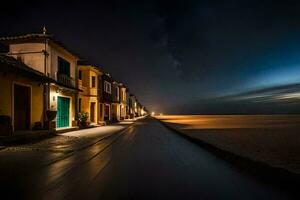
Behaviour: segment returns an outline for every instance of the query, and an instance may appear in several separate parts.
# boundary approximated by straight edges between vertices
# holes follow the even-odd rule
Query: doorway
[[[91,122],[95,122],[95,107],[96,103],[95,102],[91,102],[90,107],[90,120]]]
[[[17,131],[29,130],[30,129],[31,107],[31,91],[30,87],[16,84],[14,84],[14,130]]]
[[[70,125],[70,99],[65,97],[58,97],[57,100],[57,118],[56,122],[57,124],[57,128],[69,127]]]
[[[110,119],[110,105],[105,104],[104,116],[104,120],[107,121],[111,120]]]

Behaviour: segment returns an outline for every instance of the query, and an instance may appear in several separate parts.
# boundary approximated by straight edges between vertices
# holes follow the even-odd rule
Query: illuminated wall
[[[23,62],[27,65],[40,72],[45,73],[44,58],[44,54],[41,52],[45,49],[45,45],[42,43],[26,43],[22,44],[11,44],[9,47],[10,53],[17,53],[36,52],[40,52],[42,53],[35,53],[23,54],[17,55],[19,56],[14,55],[15,58],[20,58],[22,62]],[[47,64],[47,66],[50,66],[50,59]],[[50,72],[49,68],[48,67],[47,72]]]
[[[70,107],[69,114],[70,112],[69,124],[70,128],[72,125],[72,121],[74,121],[76,116],[75,115],[75,97],[74,92],[66,90],[64,90],[60,88],[55,85],[51,85],[50,90],[50,97],[49,95],[50,103],[50,110],[58,111],[57,110],[57,100],[59,96],[61,97],[65,97],[70,99]]]
[[[42,53],[31,53],[19,55],[22,61],[23,62],[27,65],[40,72],[45,73],[44,56],[45,55],[41,52],[45,49],[45,44],[43,43],[25,43],[21,44],[13,44],[9,45],[10,52],[13,53],[18,53],[23,52],[21,53],[32,52],[40,52]],[[56,78],[56,74],[58,70],[58,57],[60,57],[64,59],[70,63],[70,76],[74,79],[75,79],[77,64],[77,58],[73,55],[69,53],[69,52],[58,46],[53,44],[48,44],[46,48],[49,55],[48,54],[46,62],[47,64],[47,70],[46,74],[49,74],[52,78]],[[17,56],[13,57],[17,58]]]
[[[82,79],[78,82],[82,85],[81,90],[83,90],[84,91],[79,93],[79,98],[81,98],[81,112],[85,112],[89,113],[89,119],[88,119],[90,122],[91,108],[91,104],[95,102],[95,107],[94,114],[95,122],[102,121],[103,121],[103,115],[104,114],[100,115],[100,106],[98,98],[98,89],[99,83],[98,76],[102,73],[91,66],[79,66],[79,70],[80,70],[82,74]],[[95,77],[95,84],[93,88],[92,81],[92,77]]]

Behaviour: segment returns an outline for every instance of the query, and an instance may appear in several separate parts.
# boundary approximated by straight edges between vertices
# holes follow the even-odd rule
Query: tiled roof
[[[40,39],[38,38],[43,39],[50,39],[53,37],[47,34],[43,34],[31,33],[33,34],[28,34],[16,36],[2,37],[1,36],[0,41],[6,41],[21,40]]]
[[[40,81],[46,83],[53,83],[57,82],[55,80],[48,77],[42,73],[38,71],[31,68],[22,62],[18,60],[13,57],[4,55],[0,55],[0,72],[13,73],[27,77],[32,79],[36,81]]]
[[[46,34],[32,33],[31,34],[27,34],[23,35],[6,37],[0,37],[0,42],[6,45],[13,44],[23,43],[34,42],[45,42],[47,38],[50,41],[48,42],[52,42],[57,45],[64,49],[70,53],[74,56],[78,58],[80,56],[73,52],[69,49],[61,42],[60,41],[55,39],[53,35]]]

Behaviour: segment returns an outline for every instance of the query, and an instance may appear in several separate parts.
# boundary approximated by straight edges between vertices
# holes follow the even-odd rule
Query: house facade
[[[112,88],[112,107],[111,111],[112,115],[112,120],[113,122],[117,122],[120,121],[120,111],[121,113],[120,104],[120,90],[119,83],[115,81],[113,81]]]
[[[137,112],[137,104],[136,97],[132,94],[130,94],[129,103],[129,114],[130,118],[135,118],[137,115],[136,116]]]
[[[8,37],[0,38],[0,42],[8,46],[9,48],[7,55],[11,56],[25,64],[31,68],[41,73],[50,78],[55,80],[55,83],[44,84],[44,89],[45,97],[42,101],[38,101],[35,105],[40,106],[40,104],[44,104],[44,113],[48,113],[47,111],[52,111],[56,112],[56,118],[49,124],[50,128],[58,129],[65,128],[69,128],[76,125],[75,121],[76,113],[76,109],[78,91],[77,78],[78,74],[77,65],[78,57],[64,46],[63,44],[44,32],[43,34],[30,34],[14,37]],[[44,115],[44,123],[47,118],[46,114]]]
[[[12,131],[22,131],[36,129],[49,129],[54,130],[69,129],[73,127],[77,127],[77,121],[78,113],[83,112],[88,113],[88,121],[92,124],[103,124],[120,121],[125,119],[132,118],[142,115],[142,108],[134,95],[130,95],[129,90],[125,85],[114,80],[111,75],[102,71],[99,67],[92,65],[79,62],[79,57],[52,36],[48,34],[44,29],[42,34],[28,34],[19,36],[5,37],[0,38],[0,42],[8,47],[9,51],[0,56],[0,132],[3,132],[1,128],[1,120],[5,118],[10,122]]]
[[[137,117],[139,117],[143,115],[141,114],[142,112],[142,107],[140,103],[139,102],[138,100],[137,103],[137,115],[136,113]]]
[[[120,119],[123,120],[128,118],[128,90],[125,86],[125,85],[121,83],[119,84],[120,92]]]
[[[97,124],[101,121],[103,120],[99,113],[100,108],[101,104],[100,105],[101,93],[101,86],[102,82],[101,79],[102,73],[98,67],[90,65],[84,65],[79,63],[78,68],[79,68],[78,77],[78,86],[81,91],[80,93],[79,91],[78,102],[78,112],[82,113],[83,112],[88,113],[89,118],[88,121],[93,124]]]
[[[110,74],[106,73],[103,73],[102,77],[101,75],[102,87],[102,93],[100,107],[100,115],[104,122],[108,123],[111,122],[112,118],[111,110],[112,104],[112,90],[113,80]]]
[[[0,130],[0,135],[10,134],[14,131],[24,131],[43,128],[45,119],[44,118],[44,104],[42,103],[44,99],[44,85],[55,82],[56,81],[46,76],[42,73],[26,65],[22,62],[10,56],[0,55],[0,115],[9,119],[6,125],[6,130]]]

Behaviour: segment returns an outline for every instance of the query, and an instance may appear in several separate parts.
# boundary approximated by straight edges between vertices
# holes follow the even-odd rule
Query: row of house
[[[41,34],[29,34],[18,36],[0,38],[0,42],[8,47],[9,51],[0,55],[0,123],[6,120],[11,126],[13,131],[20,131],[36,129],[62,129],[74,127],[78,126],[78,115],[81,113],[87,113],[89,122],[96,124],[105,124],[145,115],[146,111],[145,107],[141,105],[135,96],[131,94],[127,86],[113,78],[110,74],[105,72],[98,66],[80,60],[79,56],[74,53],[63,44],[52,36],[46,33],[45,28]]]

